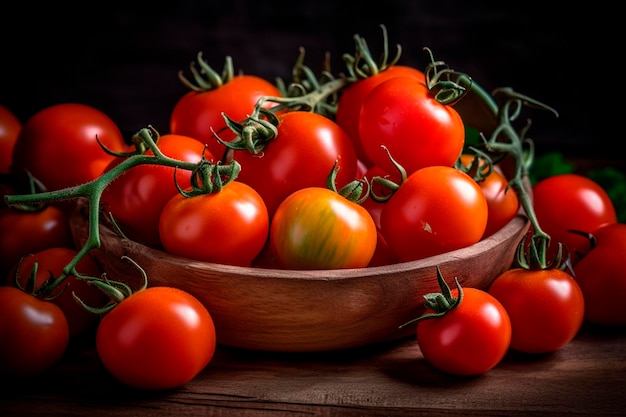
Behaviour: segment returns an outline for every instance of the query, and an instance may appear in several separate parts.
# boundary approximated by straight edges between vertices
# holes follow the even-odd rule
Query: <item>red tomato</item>
[[[73,298],[73,292],[90,307],[102,307],[109,301],[109,297],[104,294],[101,290],[84,280],[77,278],[73,275],[69,275],[57,289],[45,295],[46,299],[59,306],[67,318],[70,333],[70,337],[83,333],[94,326],[99,317],[87,310]],[[35,290],[41,287],[44,282],[52,277],[56,280],[61,274],[63,269],[77,254],[76,250],[67,248],[51,247],[25,257],[19,264],[17,281],[24,289],[36,263],[37,267],[35,279]],[[77,272],[83,275],[94,277],[100,277],[103,272],[93,258],[85,256],[78,263],[76,267]],[[8,285],[16,285],[15,267],[8,277]]]
[[[14,147],[22,127],[22,123],[14,113],[8,108],[0,104],[0,173],[9,173],[12,162],[12,156]]]
[[[21,257],[52,247],[62,247],[73,248],[74,244],[66,213],[57,207],[51,205],[42,210],[30,212],[4,207],[0,209],[0,255],[0,272],[4,277]]]
[[[211,153],[217,158],[221,160],[226,148],[215,138],[215,132],[223,141],[230,141],[236,136],[226,125],[222,112],[237,122],[246,119],[253,111],[258,100],[264,96],[281,97],[280,90],[268,81],[260,77],[252,75],[237,75],[227,82],[216,88],[202,92],[190,91],[179,99],[172,111],[170,119],[170,133],[188,136],[195,138],[207,146]],[[269,101],[264,107],[272,105]]]
[[[346,131],[352,140],[358,158],[365,163],[368,167],[373,165],[362,146],[359,134],[359,118],[363,102],[369,93],[379,84],[388,79],[399,76],[404,76],[413,77],[425,84],[425,77],[423,72],[415,68],[401,65],[394,65],[384,70],[366,78],[358,80],[343,90],[337,104],[337,109],[335,119],[337,123]]]
[[[230,181],[220,191],[210,194],[204,194],[188,198],[180,194],[175,195],[163,208],[159,225],[160,235],[163,246],[167,252],[197,260],[231,265],[250,266],[254,258],[260,253],[268,238],[269,228],[269,217],[264,203],[260,195],[248,185],[237,181]]]
[[[15,287],[0,286],[0,341],[0,375],[7,376],[27,377],[43,372],[59,361],[66,350],[69,340],[69,333],[67,320],[61,309],[57,305],[47,301],[41,300]]]
[[[478,183],[487,201],[488,209],[488,217],[486,229],[482,237],[483,239],[498,231],[512,220],[517,214],[520,207],[520,203],[517,195],[514,189],[508,187],[508,180],[499,168],[494,167],[490,174]],[[461,162],[465,167],[469,167],[475,157],[474,155],[466,154],[461,156]]]
[[[105,114],[99,110],[88,105],[69,103],[64,103],[47,107],[30,117],[23,126],[14,148],[13,161],[16,168],[27,170],[50,190],[60,189],[88,182],[98,177],[107,165],[115,157],[106,153],[99,144],[98,139],[111,151],[122,152],[127,148],[123,137],[117,125]]]
[[[488,216],[488,207],[484,194],[476,182],[468,175],[452,167],[442,166],[433,166],[420,169],[408,177],[385,203],[381,213],[380,221],[382,233],[389,246],[401,261],[416,260],[466,247],[479,241],[485,230]]]
[[[553,352],[563,347],[575,337],[582,325],[584,313],[584,301],[582,291],[572,276],[560,269],[527,270],[520,268],[515,268],[506,271],[494,280],[488,291],[492,295],[499,300],[507,311],[511,320],[512,332],[511,348],[521,352],[537,354]]]
[[[172,197],[178,193],[177,184],[183,189],[190,187],[191,171],[178,169],[174,177],[175,168],[158,165],[147,164],[136,166],[125,172],[109,185],[104,191],[101,198],[103,208],[112,214],[113,218],[127,237],[143,244],[154,247],[160,246],[159,227],[159,217],[164,206]],[[213,155],[204,149],[204,145],[193,138],[181,135],[165,134],[158,139],[157,144],[162,153],[167,156],[181,161],[197,163],[202,159],[203,152],[206,159],[210,161],[214,159]],[[109,164],[105,171],[109,170],[122,161],[116,159]],[[146,155],[153,155],[152,151],[148,150]]]
[[[385,145],[393,158],[405,169],[408,175],[423,167],[437,165],[452,167],[463,150],[465,134],[464,124],[459,114],[453,107],[442,104],[431,95],[427,86],[421,81],[415,78],[400,76],[383,81],[371,91],[363,103],[359,120],[359,135],[362,145],[370,160],[387,172],[394,172],[395,168],[389,158],[388,154],[380,145]]]
[[[334,164],[338,160],[337,188],[342,187],[356,178],[357,160],[354,148],[346,132],[333,121],[319,114],[302,111],[294,111],[281,115],[276,138],[269,142],[260,155],[245,151],[236,151],[234,158],[240,163],[242,168],[237,180],[250,185],[262,196],[271,218],[283,199],[299,189],[310,187],[326,187],[327,178],[332,171]]]
[[[465,376],[482,374],[494,368],[503,358],[508,350],[512,335],[511,321],[504,307],[496,299],[486,292],[475,288],[462,288],[463,296],[458,306],[446,312],[443,316],[430,318],[417,322],[417,341],[423,355],[428,362],[438,369],[451,374]],[[451,289],[452,297],[458,298],[458,289]],[[426,309],[425,314],[435,313],[433,309]]]
[[[310,187],[296,191],[284,200],[275,213],[270,230],[270,243],[272,252],[280,265],[287,269],[321,269],[362,268],[368,265],[375,251],[377,238],[376,225],[367,211],[358,204],[351,201],[331,189],[318,187]]]
[[[539,226],[551,237],[550,253],[554,254],[557,246],[557,242],[564,244],[570,252],[572,265],[576,265],[581,255],[589,251],[589,243],[587,239],[579,234],[570,232],[570,230],[592,233],[599,227],[605,224],[616,223],[617,219],[615,208],[607,193],[595,182],[587,177],[576,174],[560,174],[541,180],[533,186],[533,205]]]
[[[212,358],[216,347],[216,337],[214,323],[210,314],[198,300],[188,293],[175,288],[165,287],[151,287],[137,292],[124,299],[103,317],[98,327],[96,335],[96,346],[99,357],[106,368],[117,380],[131,387],[148,390],[164,390],[180,387],[194,378],[206,367]]]
[[[626,326],[626,312],[623,301],[618,295],[626,293],[626,269],[624,265],[624,256],[626,252],[626,224],[618,223],[613,223],[601,227],[592,234],[595,244],[588,253],[584,255],[574,268],[574,276],[582,291],[585,301],[585,320],[590,323],[608,326]]]

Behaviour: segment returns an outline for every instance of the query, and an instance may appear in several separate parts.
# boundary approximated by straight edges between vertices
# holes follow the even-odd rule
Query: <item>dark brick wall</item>
[[[552,6],[518,2],[493,2],[496,6],[478,7],[465,1],[416,1],[386,0],[374,8],[349,2],[322,0],[311,2],[277,1],[181,1],[141,8],[107,2],[93,4],[83,10],[64,9],[56,4],[36,7],[26,2],[3,14],[0,29],[0,102],[13,109],[22,120],[45,106],[64,101],[75,101],[93,105],[107,112],[128,136],[150,123],[162,131],[167,130],[169,113],[177,100],[186,90],[176,77],[179,70],[185,70],[200,50],[213,67],[221,70],[226,54],[233,57],[236,69],[273,79],[277,76],[288,78],[300,45],[307,50],[307,64],[314,69],[320,69],[324,52],[330,51],[336,72],[342,70],[341,53],[353,51],[353,35],[357,33],[365,37],[376,52],[381,38],[380,23],[387,25],[391,43],[403,45],[403,64],[425,67],[426,59],[422,47],[429,46],[437,57],[456,69],[467,73],[488,90],[502,86],[509,86],[557,109],[560,113],[558,120],[546,112],[531,113],[534,122],[531,134],[540,150],[558,149],[570,153],[602,152],[616,138],[599,134],[595,114],[599,112],[598,106],[588,106],[592,93],[585,83],[599,59],[591,49],[604,26],[596,24],[597,9],[589,6],[563,11]],[[583,150],[593,142],[593,150]]]

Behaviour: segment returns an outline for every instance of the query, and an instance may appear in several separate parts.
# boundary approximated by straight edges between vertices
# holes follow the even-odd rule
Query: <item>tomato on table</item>
[[[19,288],[7,286],[0,286],[0,341],[0,373],[4,378],[11,377],[26,378],[43,372],[59,361],[65,352],[69,342],[69,332],[67,319],[60,307],[49,301],[39,299]]]
[[[149,287],[136,292],[125,298],[104,315],[97,329],[96,336],[96,346],[98,355],[106,369],[119,381],[131,387],[146,390],[165,390],[180,387],[196,377],[209,363],[213,356],[216,346],[216,336],[214,323],[210,314],[200,301],[187,292],[172,287]]]
[[[116,152],[124,152],[127,147],[121,132],[113,120],[103,112],[89,105],[73,103],[61,103],[44,108],[33,115],[24,123],[13,152],[13,162],[16,169],[29,171],[35,178],[42,182],[49,191],[65,188],[88,182],[98,177],[106,166],[114,157],[104,151],[98,142],[99,141],[107,148]]]

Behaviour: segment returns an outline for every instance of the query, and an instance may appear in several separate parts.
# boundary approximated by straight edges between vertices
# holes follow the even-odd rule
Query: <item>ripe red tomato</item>
[[[503,358],[508,350],[512,335],[511,322],[507,312],[500,302],[486,292],[475,288],[462,288],[463,296],[458,306],[446,312],[443,316],[430,318],[417,322],[417,341],[423,355],[428,362],[438,369],[451,374],[465,376],[482,374],[494,368]],[[458,298],[458,288],[453,288],[451,292],[453,298]],[[424,314],[435,313],[434,309],[428,308]]]
[[[22,123],[14,113],[8,108],[0,104],[0,173],[9,173],[12,162],[12,156],[14,147],[22,127]]]
[[[358,80],[343,90],[337,104],[337,109],[335,117],[337,124],[343,128],[348,134],[352,140],[358,159],[364,162],[368,167],[374,165],[363,148],[359,134],[359,118],[363,102],[369,93],[379,84],[388,79],[399,76],[415,77],[418,81],[425,83],[425,76],[423,72],[415,68],[402,65],[393,65],[380,72],[366,78]]]
[[[175,105],[172,111],[170,119],[170,133],[188,136],[192,137],[207,145],[210,152],[217,158],[221,160],[226,148],[215,137],[215,132],[223,140],[228,142],[235,137],[234,132],[227,128],[222,113],[234,120],[239,121],[246,119],[248,115],[252,114],[255,106],[260,98],[264,96],[281,97],[280,90],[268,81],[260,77],[252,75],[236,75],[229,81],[216,88],[201,92],[191,91],[182,96]],[[264,107],[272,105],[269,101]]]
[[[123,152],[127,147],[119,128],[106,114],[95,108],[84,104],[63,103],[44,108],[29,118],[24,124],[14,148],[13,162],[17,169],[26,169],[50,190],[60,189],[88,182],[98,177],[106,166],[114,157],[106,153],[98,143],[97,138],[111,151]]]
[[[331,189],[318,187],[310,187],[296,191],[284,200],[277,210],[273,218],[270,231],[270,243],[272,252],[281,266],[287,269],[321,269],[362,268],[368,266],[376,248],[377,230],[374,221],[367,211],[358,204],[349,200]]]
[[[32,295],[14,287],[0,286],[0,341],[0,375],[7,376],[27,377],[43,372],[59,361],[66,350],[69,340],[69,333],[67,320],[61,309],[54,303],[38,299]]]
[[[585,301],[585,320],[590,323],[608,326],[626,326],[626,312],[623,301],[618,295],[626,293],[626,269],[624,265],[624,256],[626,252],[626,224],[620,223],[613,223],[601,227],[592,234],[595,244],[588,253],[584,255],[574,268],[574,276],[582,291]]]
[[[186,170],[178,169],[174,176],[175,168],[165,166],[148,164],[136,166],[125,172],[104,189],[101,199],[103,208],[111,214],[126,236],[133,240],[152,247],[158,247],[161,243],[159,233],[159,217],[164,206],[172,197],[178,193],[177,184],[183,189],[190,187],[191,172]],[[206,151],[204,145],[196,139],[181,135],[167,134],[159,137],[157,144],[161,152],[167,156],[182,161],[195,163],[200,161],[204,151],[204,157],[209,161],[214,159],[213,155]],[[122,162],[117,159],[108,164],[105,172]],[[146,155],[153,155],[153,151],[147,150]]]
[[[478,183],[486,198],[488,207],[488,218],[486,227],[482,239],[487,237],[498,231],[512,220],[517,214],[520,207],[520,203],[517,195],[514,189],[508,187],[508,180],[498,167],[494,167],[491,173]],[[468,154],[461,155],[461,163],[466,167],[470,166],[475,156]]]
[[[572,276],[563,270],[555,269],[528,270],[520,268],[515,268],[506,271],[494,280],[488,291],[493,296],[502,304],[507,311],[511,320],[512,330],[511,349],[522,352],[536,354],[553,352],[563,347],[575,337],[582,325],[585,305],[582,291]]]
[[[214,323],[210,314],[197,299],[188,293],[175,288],[165,287],[151,287],[139,291],[124,299],[103,317],[96,332],[96,344],[97,352],[104,366],[117,380],[131,387],[148,390],[164,390],[180,387],[196,377],[208,364],[212,358],[216,347],[216,337]]]
[[[432,96],[424,82],[412,77],[400,76],[383,81],[371,91],[363,103],[359,120],[359,135],[362,145],[370,160],[387,172],[394,172],[395,169],[387,153],[380,145],[385,145],[393,158],[405,169],[408,175],[423,167],[437,165],[452,167],[463,150],[465,135],[464,123],[457,111],[452,107],[439,102]]]
[[[488,215],[488,207],[484,194],[476,182],[468,175],[452,167],[444,166],[433,166],[420,169],[410,175],[384,204],[380,219],[381,231],[390,248],[395,252],[400,261],[408,261],[420,259],[469,246],[479,241],[486,227]]]
[[[56,206],[50,205],[39,211],[23,211],[6,207],[0,208],[0,265],[0,274],[5,277],[8,272],[18,261],[23,256],[32,254],[51,247],[62,247],[73,248],[74,244],[69,225],[67,214]]]
[[[605,224],[616,223],[617,219],[615,208],[607,193],[595,182],[589,178],[578,174],[560,174],[541,180],[533,186],[533,205],[539,226],[551,237],[550,253],[554,255],[558,242],[564,244],[569,251],[572,265],[576,265],[581,255],[589,251],[589,243],[587,239],[579,234],[570,232],[570,230],[592,233],[599,227]]]
[[[231,265],[250,266],[254,258],[260,253],[268,238],[269,228],[269,218],[267,209],[260,195],[248,185],[237,181],[230,181],[220,191],[187,198],[181,194],[175,195],[164,207],[161,214],[159,226],[160,236],[163,246],[167,252],[197,260]]]
[[[327,179],[337,161],[339,168],[337,175],[337,188],[342,187],[355,179],[357,168],[357,160],[354,148],[346,132],[333,121],[319,114],[302,111],[293,111],[281,115],[276,138],[269,142],[260,155],[245,151],[236,151],[234,157],[241,165],[241,171],[237,180],[250,185],[262,196],[271,218],[283,199],[298,190],[309,187],[326,187]]]
[[[43,295],[46,299],[60,307],[67,319],[70,337],[78,335],[92,328],[100,317],[88,311],[73,298],[73,292],[89,306],[96,308],[104,306],[110,299],[101,290],[84,280],[77,278],[73,275],[68,275],[62,284],[49,294]],[[39,289],[44,282],[52,277],[56,279],[61,275],[63,268],[76,256],[77,251],[73,249],[56,247],[51,247],[25,257],[19,264],[19,269],[14,268],[8,276],[8,284],[15,286],[17,281],[24,289],[36,263],[37,267],[35,278],[35,290]],[[83,275],[94,277],[100,277],[103,272],[93,258],[85,256],[78,263],[76,267],[77,272]]]

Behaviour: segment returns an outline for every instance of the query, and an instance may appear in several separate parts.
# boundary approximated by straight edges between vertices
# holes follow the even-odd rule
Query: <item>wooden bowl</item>
[[[530,226],[521,210],[517,217],[493,235],[469,247],[421,260],[385,266],[358,269],[302,271],[239,267],[201,262],[167,254],[121,237],[101,224],[101,247],[91,251],[111,279],[136,283],[140,276],[136,268],[121,257],[128,256],[138,263],[147,273],[150,286],[174,286],[194,294],[207,308],[215,321],[217,342],[222,345],[259,350],[293,352],[320,351],[350,348],[403,338],[415,333],[415,325],[399,329],[399,325],[419,316],[423,310],[423,295],[439,290],[436,271],[438,265],[449,284],[456,276],[463,287],[487,288],[496,277],[510,267],[518,244]],[[471,124],[471,115],[478,115],[476,126],[494,125],[496,121],[486,119],[486,115],[494,115],[477,96],[470,96],[461,115]],[[82,246],[89,235],[85,201],[79,201],[70,222],[76,243]]]

